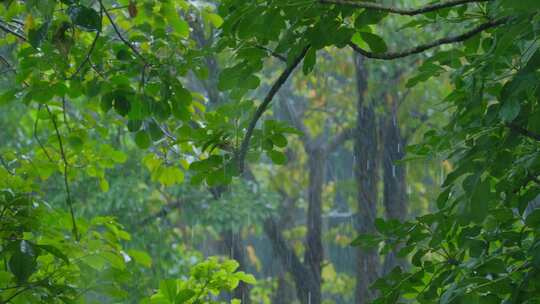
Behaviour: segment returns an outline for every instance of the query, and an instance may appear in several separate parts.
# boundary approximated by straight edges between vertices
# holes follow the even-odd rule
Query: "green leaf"
[[[219,28],[223,23],[224,22],[221,16],[218,15],[210,12],[203,11],[202,16],[209,21],[214,27]]]
[[[35,48],[39,48],[44,40],[46,39],[49,27],[49,22],[45,22],[40,26],[36,28],[33,28],[29,29],[28,34],[28,43]]]
[[[135,134],[135,142],[138,147],[142,149],[146,149],[150,147],[152,142],[150,136],[147,131],[143,130],[141,130]]]
[[[510,98],[504,102],[500,110],[499,115],[501,119],[505,122],[510,122],[514,120],[518,115],[520,111],[520,103],[514,98]]]
[[[252,284],[253,285],[257,283],[256,279],[255,278],[252,274],[248,274],[243,272],[239,272],[237,273],[236,274],[237,278],[242,281],[248,284]]]
[[[164,297],[170,301],[171,303],[175,303],[175,301],[177,294],[177,284],[176,280],[172,279],[167,279],[169,280],[164,280],[160,282],[160,293],[162,293]]]
[[[162,168],[161,174],[160,174],[158,179],[160,183],[164,185],[165,186],[171,186],[175,184],[180,184],[182,183],[184,179],[184,175],[182,171],[178,168],[174,167],[164,167],[166,168]]]
[[[130,111],[131,107],[130,101],[129,101],[127,96],[121,91],[117,91],[114,95],[114,108],[119,115],[124,116],[128,115],[129,111]]]
[[[282,152],[276,150],[272,150],[267,152],[273,163],[278,165],[282,165],[286,164],[287,160],[287,159],[286,155]]]
[[[540,2],[536,0],[503,0],[502,3],[503,7],[529,12],[536,9],[540,9]]]
[[[362,39],[366,42],[370,49],[372,51],[376,53],[383,53],[387,51],[387,47],[385,42],[384,41],[380,36],[367,32],[360,32],[360,35]]]
[[[316,49],[312,47],[312,48],[309,49],[306,54],[303,63],[303,71],[304,75],[306,75],[310,73],[313,69],[316,63]]]
[[[536,209],[528,215],[525,222],[526,225],[533,228],[537,228],[540,227],[540,209]]]
[[[128,251],[129,256],[133,258],[135,262],[145,267],[150,268],[152,265],[152,260],[151,258],[146,252],[133,249],[129,250]]]
[[[355,238],[351,243],[351,246],[358,246],[367,249],[374,248],[378,246],[381,241],[381,239],[379,236],[370,234],[361,234]]]
[[[176,304],[180,304],[185,303],[196,295],[195,291],[194,291],[190,289],[183,289],[179,291],[175,299],[174,303]]]
[[[8,265],[9,269],[17,279],[18,283],[25,283],[28,279],[37,269],[36,255],[33,246],[28,242],[23,240],[19,242],[10,259],[9,260]]]
[[[140,130],[142,126],[142,121],[140,120],[129,120],[127,124],[127,129],[131,132],[136,132]]]
[[[364,10],[363,12],[359,14],[355,20],[355,29],[359,29],[367,25],[377,24],[383,20],[388,14],[388,13],[380,11],[374,10]]]
[[[486,219],[488,214],[491,196],[490,190],[490,186],[489,181],[485,180],[483,181],[478,181],[473,187],[473,191],[469,202],[466,202],[468,205],[465,216],[472,220],[472,221],[481,222]]]
[[[286,137],[281,134],[273,134],[271,137],[272,144],[278,147],[282,148],[286,147],[288,142]]]
[[[98,12],[91,8],[85,6],[79,5],[75,5],[68,8],[67,13],[71,19],[72,23],[88,31],[100,31],[102,26],[102,22],[101,17]]]
[[[70,135],[68,138],[68,142],[71,147],[72,147],[74,151],[78,152],[82,151],[82,150],[84,146],[84,142],[81,138],[81,137],[74,135]]]
[[[169,24],[180,37],[187,38],[189,35],[189,26],[187,22],[181,18],[175,7],[174,2],[168,2],[162,4],[162,12],[165,18]]]
[[[113,103],[114,95],[113,93],[108,93],[104,95],[103,95],[100,102],[100,107],[102,111],[106,113],[107,112],[113,107]]]
[[[64,254],[61,250],[54,246],[50,245],[36,245],[36,247],[40,248],[50,253],[56,257],[62,260],[66,263],[69,264],[69,260],[68,256]]]

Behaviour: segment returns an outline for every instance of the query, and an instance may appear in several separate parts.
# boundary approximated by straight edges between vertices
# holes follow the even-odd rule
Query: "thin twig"
[[[456,43],[458,42],[462,42],[484,31],[498,26],[508,22],[509,18],[501,18],[484,23],[462,34],[443,38],[402,51],[395,52],[375,53],[363,49],[351,42],[349,44],[355,51],[368,58],[388,60],[405,57],[423,52],[429,49],[443,45]]]
[[[0,56],[0,61],[2,61],[8,68],[8,70],[13,72],[16,73],[16,69],[12,66],[6,58],[1,55]]]
[[[68,130],[71,131],[68,120],[67,115],[66,99],[64,95],[62,98],[62,104],[63,114],[64,122]]]
[[[237,153],[238,168],[241,175],[244,170],[244,166],[245,158],[247,154],[249,147],[250,140],[253,134],[255,128],[258,121],[264,113],[276,94],[286,81],[295,69],[305,56],[310,47],[311,46],[306,46],[302,51],[288,67],[283,71],[279,77],[274,83],[267,94],[263,101],[256,110],[248,126],[246,133],[244,137],[238,154]]]
[[[101,27],[96,33],[96,34],[88,51],[85,58],[78,67],[77,69],[69,79],[73,79],[82,69],[90,60],[90,58],[94,50],[101,33]],[[102,20],[103,10],[101,7],[100,12],[100,20]]]
[[[256,48],[263,50],[272,56],[278,59],[283,62],[287,62],[287,58],[284,56],[278,53],[271,49],[264,46],[259,45],[255,45]]]
[[[36,117],[34,124],[33,132],[33,136],[36,140],[38,144],[39,145],[49,161],[51,162],[55,162],[53,160],[42,143],[37,134],[38,132],[39,113],[41,110],[42,104],[39,104],[37,112]]]
[[[128,40],[124,38],[119,29],[115,23],[113,19],[109,13],[105,8],[103,4],[102,0],[99,0],[99,2],[101,9],[105,14],[110,22],[114,30],[121,41],[125,44],[133,51],[135,55],[141,59],[145,64],[146,65],[150,65],[149,63],[140,53]]]
[[[61,135],[60,134],[55,116],[54,116],[49,107],[46,104],[45,106],[51,118],[56,134],[59,144],[60,152],[64,166],[64,182],[66,193],[66,202],[70,211],[71,219],[72,219],[73,231],[76,240],[78,241],[80,240],[76,223],[71,195],[70,188],[68,180],[68,172],[69,164],[65,152]]]
[[[31,285],[29,285],[19,290],[5,300],[1,302],[0,303],[9,303],[15,298],[19,295],[28,290],[32,288],[33,286]]]
[[[91,59],[88,60],[88,61],[93,70],[98,74],[101,78],[106,79],[105,75],[100,71],[97,68],[93,63]]]
[[[15,174],[14,172],[10,170],[8,165],[2,156],[0,154],[0,163],[10,175],[14,176]]]
[[[439,3],[432,4],[417,8],[400,8],[377,3],[361,1],[347,0],[320,0],[321,3],[326,4],[348,5],[357,8],[370,9],[389,13],[402,15],[413,16],[427,13],[455,6],[463,5],[472,3],[488,2],[492,0],[451,0]]]

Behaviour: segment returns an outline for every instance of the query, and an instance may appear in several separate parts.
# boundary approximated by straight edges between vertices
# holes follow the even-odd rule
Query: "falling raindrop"
[[[367,160],[366,169],[369,170],[370,170],[370,160],[369,159]]]
[[[308,292],[308,304],[311,304],[311,292]]]
[[[396,178],[396,166],[394,165],[392,165],[392,174],[393,178]]]
[[[397,152],[400,153],[401,153],[401,145],[399,142],[397,145]]]

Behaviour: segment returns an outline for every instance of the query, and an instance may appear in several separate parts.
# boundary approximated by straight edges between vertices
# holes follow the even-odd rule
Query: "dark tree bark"
[[[288,280],[288,274],[285,268],[280,264],[280,271],[277,276],[277,289],[272,298],[272,304],[288,304],[292,303],[296,299],[296,295],[294,289],[294,284]]]
[[[320,283],[313,277],[310,269],[298,258],[293,249],[289,247],[281,232],[281,230],[272,218],[265,220],[264,227],[265,232],[271,241],[274,253],[279,257],[283,265],[286,267],[293,277],[298,297],[302,304],[314,304],[316,299],[312,298],[311,291],[316,290]]]
[[[385,209],[385,214],[387,219],[394,219],[403,222],[407,214],[406,172],[406,167],[402,164],[395,163],[400,160],[405,156],[404,149],[406,141],[402,135],[399,125],[397,115],[397,104],[393,98],[388,98],[387,113],[384,118],[382,124],[383,158],[383,175],[384,193],[383,202]],[[397,256],[398,247],[386,256],[383,267],[383,273],[388,273],[396,266],[400,265],[404,267],[406,263],[403,259],[399,259]]]
[[[318,148],[307,150],[310,155],[309,160],[309,178],[308,201],[307,228],[306,247],[304,261],[310,271],[310,276],[312,276],[315,284],[309,292],[307,302],[314,304],[321,303],[321,267],[323,260],[322,229],[322,194],[324,181],[326,162],[326,154],[324,149]]]
[[[220,68],[217,58],[214,56],[206,55],[204,58],[208,71],[208,75],[207,79],[203,81],[199,81],[204,89],[211,104],[219,104],[223,101],[218,87],[218,83]],[[230,228],[223,232],[223,243],[225,255],[230,255],[230,258],[235,259],[239,264],[239,271],[246,271],[247,263],[245,255],[245,249],[240,232],[235,234]],[[192,29],[192,37],[201,48],[209,47],[213,42],[212,38],[213,34],[212,32],[207,36],[201,22],[190,15],[187,19]],[[243,303],[249,304],[251,302],[249,294],[250,290],[250,286],[241,281],[238,286],[230,295],[234,298],[241,299]],[[223,193],[227,191],[226,187],[218,187],[209,189],[216,199],[220,199]]]
[[[224,234],[224,241],[226,248],[230,250],[229,254],[232,259],[236,260],[239,264],[238,271],[247,271],[246,266],[245,248],[242,243],[242,239],[240,233],[236,234],[231,230],[227,230]],[[242,303],[250,304],[251,302],[249,294],[250,290],[250,286],[244,282],[240,282],[237,288],[233,292],[231,297],[242,300]]]
[[[265,231],[272,243],[274,252],[279,256],[283,264],[293,276],[298,298],[302,304],[320,304],[322,300],[321,286],[322,282],[321,277],[322,264],[324,257],[324,250],[322,242],[322,194],[325,181],[325,174],[328,154],[341,146],[344,142],[352,137],[352,130],[345,130],[331,139],[325,134],[313,139],[294,108],[288,105],[284,98],[296,98],[287,85],[283,89],[288,93],[282,93],[281,106],[282,114],[297,128],[303,132],[302,141],[308,157],[307,163],[309,172],[308,199],[307,224],[307,233],[305,241],[305,251],[303,263],[289,246],[282,236],[283,225],[276,225],[274,219],[269,219],[265,224]],[[302,103],[295,99],[295,106],[297,107]]]
[[[376,216],[377,196],[378,168],[377,145],[378,147],[377,128],[374,110],[365,100],[365,95],[367,87],[367,73],[363,57],[355,54],[354,58],[356,74],[357,98],[357,130],[354,139],[354,153],[356,161],[355,168],[355,178],[357,183],[358,195],[358,205],[357,228],[358,232],[362,234],[375,232],[374,221]],[[358,247],[357,256],[357,277],[355,299],[358,304],[368,303],[374,298],[375,293],[369,286],[378,278],[379,270],[379,258],[375,249],[366,249]]]

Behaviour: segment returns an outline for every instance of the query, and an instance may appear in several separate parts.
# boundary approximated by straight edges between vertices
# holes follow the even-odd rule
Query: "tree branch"
[[[278,53],[271,49],[261,45],[255,45],[256,48],[263,50],[269,54],[270,55],[280,60],[281,61],[286,63],[287,62],[287,58],[284,56]]]
[[[7,163],[1,155],[0,156],[0,163],[10,175],[14,176],[15,174],[14,172],[10,170],[8,165]]]
[[[348,5],[353,7],[358,8],[370,9],[389,13],[402,15],[413,16],[427,13],[455,6],[468,4],[471,3],[478,3],[492,1],[490,0],[453,0],[445,1],[440,3],[432,4],[417,8],[400,8],[377,3],[361,1],[347,0],[320,0],[321,3],[327,4]]]
[[[68,169],[69,165],[64,149],[63,143],[58,127],[56,119],[49,107],[46,104],[45,106],[50,116],[54,127],[59,144],[60,152],[64,166],[64,173],[63,171],[64,178],[64,182],[66,193],[66,202],[68,206],[70,212],[73,228],[73,233],[77,241],[80,240],[75,218],[73,206],[69,184],[68,179]]]
[[[522,127],[517,124],[513,123],[509,123],[505,125],[512,130],[524,136],[532,139],[538,141],[540,141],[540,134],[534,132]]]
[[[244,170],[244,166],[245,158],[247,154],[249,147],[250,140],[252,136],[257,123],[266,110],[268,106],[273,99],[276,94],[286,81],[298,65],[302,60],[306,54],[310,47],[311,46],[306,46],[303,50],[294,60],[282,73],[279,77],[274,83],[269,91],[263,101],[256,110],[249,124],[238,154],[237,155],[237,159],[238,163],[239,173],[242,174]]]
[[[397,52],[375,53],[363,49],[351,42],[349,44],[355,51],[368,58],[388,60],[406,57],[415,54],[421,53],[429,49],[443,45],[456,43],[464,41],[482,32],[491,28],[496,27],[505,23],[508,22],[509,18],[502,18],[500,19],[492,20],[482,24],[464,33],[459,35],[442,38],[429,43],[419,45],[415,47],[402,51]]]
[[[353,128],[347,128],[341,132],[334,137],[327,145],[325,149],[325,153],[330,153],[334,151],[338,148],[345,142],[349,140],[353,137],[355,129]]]
[[[8,27],[1,23],[0,24],[0,29],[7,33],[11,34],[26,42],[27,41],[26,37],[25,37],[21,34],[13,30],[12,30]]]
[[[292,275],[296,284],[296,288],[300,297],[302,292],[307,292],[309,289],[309,285],[312,284],[313,279],[308,268],[302,263],[292,248],[290,248],[274,220],[271,217],[264,221],[264,229],[265,233],[270,240],[273,250],[278,256],[287,269]]]
[[[50,162],[54,162],[46,149],[37,135],[38,131],[39,113],[41,109],[42,104],[39,104],[37,112],[36,117],[34,124],[33,132],[33,136],[36,140],[38,144],[44,153],[47,158]]]

